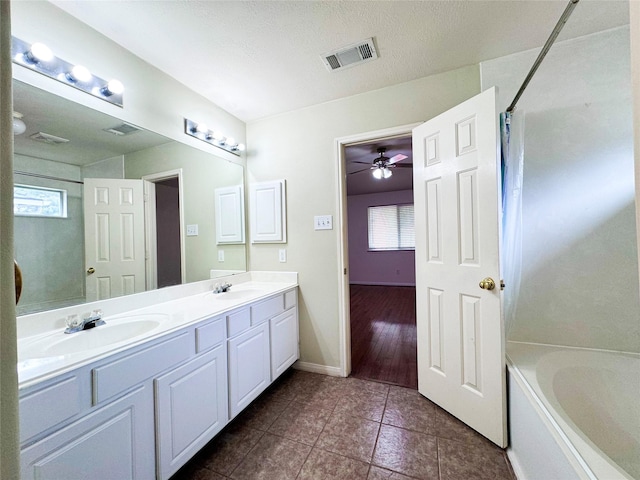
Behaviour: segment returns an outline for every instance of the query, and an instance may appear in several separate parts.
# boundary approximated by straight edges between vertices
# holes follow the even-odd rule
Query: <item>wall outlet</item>
[[[224,250],[218,250],[218,262],[224,262],[225,259]]]
[[[279,262],[284,263],[287,261],[286,254],[286,249],[279,249]]]
[[[332,215],[324,215],[320,216],[314,216],[314,230],[332,230]]]
[[[194,224],[190,225],[187,225],[186,231],[186,235],[189,236],[197,236],[198,234],[198,224]]]

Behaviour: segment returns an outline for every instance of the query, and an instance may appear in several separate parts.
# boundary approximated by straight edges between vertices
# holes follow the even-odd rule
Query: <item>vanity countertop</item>
[[[23,389],[78,367],[147,342],[202,320],[213,317],[293,288],[297,286],[297,274],[288,272],[250,272],[243,274],[141,293],[136,295],[26,316],[18,318],[18,366],[19,388]],[[106,325],[71,334],[64,334],[64,319],[68,315],[100,308]],[[212,292],[214,285],[226,281],[234,284],[228,292],[216,294]],[[38,322],[39,327],[34,327],[34,322]]]

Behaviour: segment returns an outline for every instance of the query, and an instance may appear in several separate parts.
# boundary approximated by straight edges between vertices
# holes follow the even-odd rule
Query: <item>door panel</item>
[[[85,255],[87,271],[86,290],[86,301],[92,301],[145,291],[144,227],[144,210],[142,180],[106,179],[85,179],[84,188],[85,240]]]
[[[421,393],[500,446],[506,446],[506,389],[504,339],[500,287],[490,290],[480,288],[479,281],[491,276],[499,286],[500,271],[499,258],[500,212],[499,195],[498,116],[495,104],[495,89],[490,89],[414,129],[413,134],[414,156],[414,187],[416,226],[416,273],[418,352],[418,388]]]

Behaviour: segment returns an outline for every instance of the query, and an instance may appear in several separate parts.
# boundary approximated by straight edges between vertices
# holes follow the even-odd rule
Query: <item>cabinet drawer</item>
[[[278,295],[251,306],[251,325],[257,325],[284,311],[284,295]]]
[[[194,353],[193,338],[187,331],[175,337],[138,352],[92,370],[93,384],[93,403],[97,404],[143,381],[160,372],[189,358]]]
[[[245,309],[231,313],[232,314],[227,315],[227,329],[229,338],[234,336],[250,327],[251,323],[250,311],[247,307]]]
[[[226,339],[225,323],[223,318],[218,318],[210,322],[196,328],[196,352],[199,353],[208,350],[225,341]]]
[[[20,417],[20,441],[22,442],[54,426],[59,423],[76,415],[83,410],[83,397],[79,378],[75,374],[62,379],[21,397],[19,401]],[[85,387],[88,394],[88,383],[84,382]],[[87,394],[86,407],[90,407]]]
[[[284,293],[284,309],[287,310],[297,305],[297,289],[295,289]]]

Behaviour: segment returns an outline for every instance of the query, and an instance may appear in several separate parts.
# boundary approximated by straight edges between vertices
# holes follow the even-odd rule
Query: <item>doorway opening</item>
[[[344,273],[341,279],[342,374],[409,387],[417,390],[417,364],[415,298],[415,266],[413,226],[412,144],[411,125],[346,138],[338,139],[340,227],[340,256]],[[385,168],[390,172],[376,172]]]
[[[182,171],[180,169],[143,176],[145,199],[145,248],[147,289],[152,289],[185,283],[185,257],[183,237],[183,204]]]

